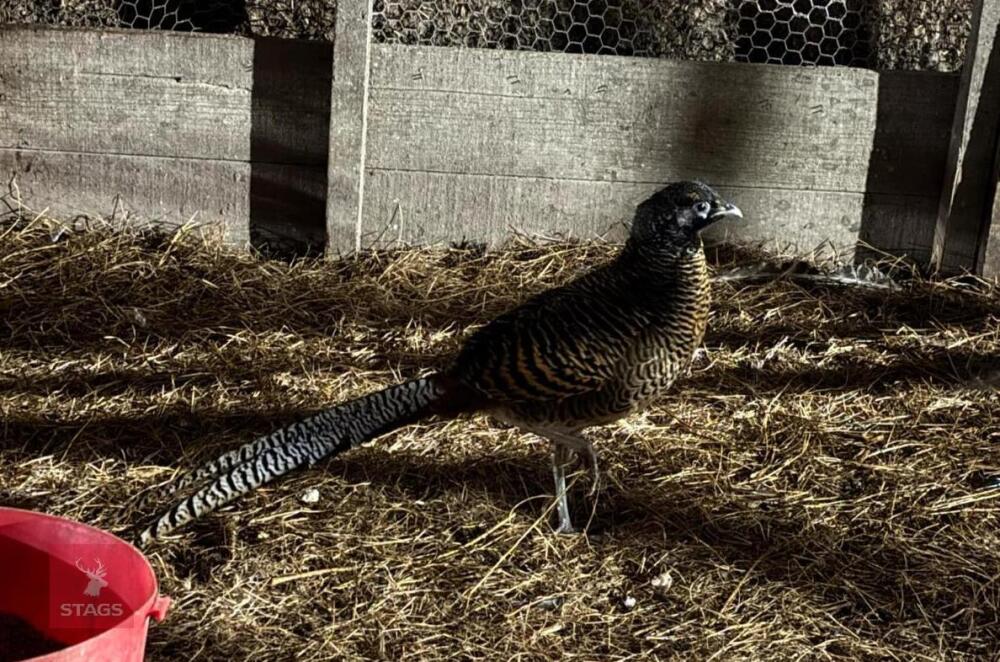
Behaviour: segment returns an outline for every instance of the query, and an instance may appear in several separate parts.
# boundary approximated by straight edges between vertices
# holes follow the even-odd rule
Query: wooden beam
[[[966,270],[977,272],[1000,273],[1000,261],[997,257],[998,247],[989,248],[990,228],[996,218],[997,192],[998,138],[1000,134],[1000,49],[996,39],[1000,18],[1000,0],[977,0],[952,128],[949,155],[935,231],[932,259],[933,267],[945,274]]]
[[[367,130],[369,64],[371,44],[371,26],[372,0],[339,0],[337,7],[330,117],[327,213],[327,253],[332,256],[359,248],[365,183],[364,172]]]

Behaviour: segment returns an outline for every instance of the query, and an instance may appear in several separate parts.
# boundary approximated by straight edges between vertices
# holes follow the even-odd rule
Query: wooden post
[[[337,8],[333,65],[333,77],[331,101],[327,211],[327,254],[331,257],[360,248],[361,224],[364,196],[364,172],[366,145],[369,67],[371,44],[371,26],[372,0],[339,0]]]
[[[1000,195],[994,195],[990,218],[985,219],[988,226],[985,230],[985,244],[982,273],[984,277],[1000,281]],[[1000,151],[998,151],[998,163],[1000,163]],[[1000,142],[998,142],[998,150],[1000,150]]]
[[[946,275],[965,269],[996,276],[1000,271],[1000,231],[995,220],[1000,212],[1000,203],[997,199],[998,138],[1000,134],[1000,49],[996,39],[1000,18],[1000,0],[977,0],[952,130],[951,144],[935,232],[931,266]],[[989,247],[991,224],[993,228],[993,245]]]

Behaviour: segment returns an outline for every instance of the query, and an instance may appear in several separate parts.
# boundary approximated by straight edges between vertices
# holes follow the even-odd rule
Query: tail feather
[[[279,448],[296,441],[291,434],[293,427],[280,429],[268,435],[247,443],[237,449],[231,450],[178,478],[167,488],[165,496],[170,496],[191,486],[228,471],[237,466],[252,460],[265,451],[275,448]]]
[[[295,469],[312,465],[327,457],[350,449],[435,412],[435,404],[444,399],[446,390],[441,379],[430,377],[407,382],[361,397],[315,415],[224,454],[183,477],[174,491],[185,485],[211,480],[186,498],[160,514],[138,537],[143,545],[266,484]]]

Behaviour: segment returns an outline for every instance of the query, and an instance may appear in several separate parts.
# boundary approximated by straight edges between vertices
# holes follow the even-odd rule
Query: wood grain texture
[[[204,221],[224,224],[227,239],[241,244],[249,238],[249,223],[282,235],[322,242],[325,231],[326,168],[332,48],[324,43],[134,30],[0,28],[0,176],[5,181],[16,174],[25,205],[70,213],[109,214],[114,200],[124,201],[133,218],[183,224],[194,214]]]
[[[497,245],[514,232],[543,237],[601,238],[618,241],[623,240],[635,206],[658,188],[659,184],[561,180],[541,178],[373,170],[369,175],[363,247],[384,246],[395,242],[425,244],[471,241]],[[828,252],[844,248],[828,245],[829,237],[837,233],[848,237],[852,247],[861,230],[861,217],[872,213],[877,222],[898,227],[910,222],[915,213],[931,214],[933,207],[926,199],[902,195],[869,196],[855,192],[815,191],[807,195],[794,189],[719,186],[720,193],[738,202],[747,218],[739,223],[726,222],[713,227],[706,236],[711,240],[762,244],[776,248]],[[929,245],[917,246],[927,253]]]
[[[407,170],[453,171],[570,179],[658,182],[664,179],[664,168],[691,170],[709,181],[734,183],[746,173],[746,159],[754,158],[753,177],[756,185],[862,190],[875,119],[876,74],[863,70],[749,66],[616,57],[597,57],[501,51],[421,48],[378,45],[373,62],[369,167],[389,166]]]
[[[24,204],[34,211],[44,211],[56,218],[71,219],[77,216],[95,215],[140,223],[155,222],[170,225],[189,223],[218,227],[227,242],[240,245],[248,241],[246,225],[231,220],[248,217],[250,164],[242,162],[139,156],[130,156],[48,151],[44,152],[0,148],[0,173],[16,173],[12,185]]]
[[[996,39],[1000,25],[1000,0],[978,0],[975,7],[964,67],[951,130],[951,143],[940,200],[933,244],[933,263],[942,273],[952,273],[965,269],[983,272],[987,253],[991,256],[991,264],[986,270],[992,273],[1000,273],[1000,265],[992,262],[995,251],[987,251],[991,223],[996,217],[992,210],[997,203],[998,143],[1000,136],[1000,42]]]
[[[533,53],[373,45],[367,166],[370,184],[365,206],[363,244],[374,236],[412,241],[470,239],[498,242],[509,227],[542,234],[587,235],[627,219],[635,202],[663,182],[698,177],[728,192],[749,212],[746,224],[729,230],[740,239],[785,244],[807,251],[822,244],[852,252],[865,223],[874,239],[908,239],[916,235],[929,237],[944,157],[941,135],[950,116],[938,107],[954,100],[954,84],[949,77],[894,76],[856,69],[779,67]],[[402,217],[404,228],[388,227]]]
[[[327,219],[328,253],[334,255],[358,248],[365,183],[363,169],[366,151],[368,95],[372,0],[338,0],[334,50],[333,79],[330,101],[329,164],[328,168]]]
[[[0,108],[0,147],[143,156],[158,156],[243,161],[248,160],[250,147],[250,98],[252,79],[252,41],[244,39],[164,32],[36,29],[6,29],[0,32],[0,74],[6,94]]]

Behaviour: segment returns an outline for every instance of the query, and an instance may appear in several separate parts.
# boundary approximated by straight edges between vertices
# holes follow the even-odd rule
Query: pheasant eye
[[[698,215],[702,217],[706,217],[711,209],[711,205],[705,201],[701,201],[693,205],[693,209]]]

